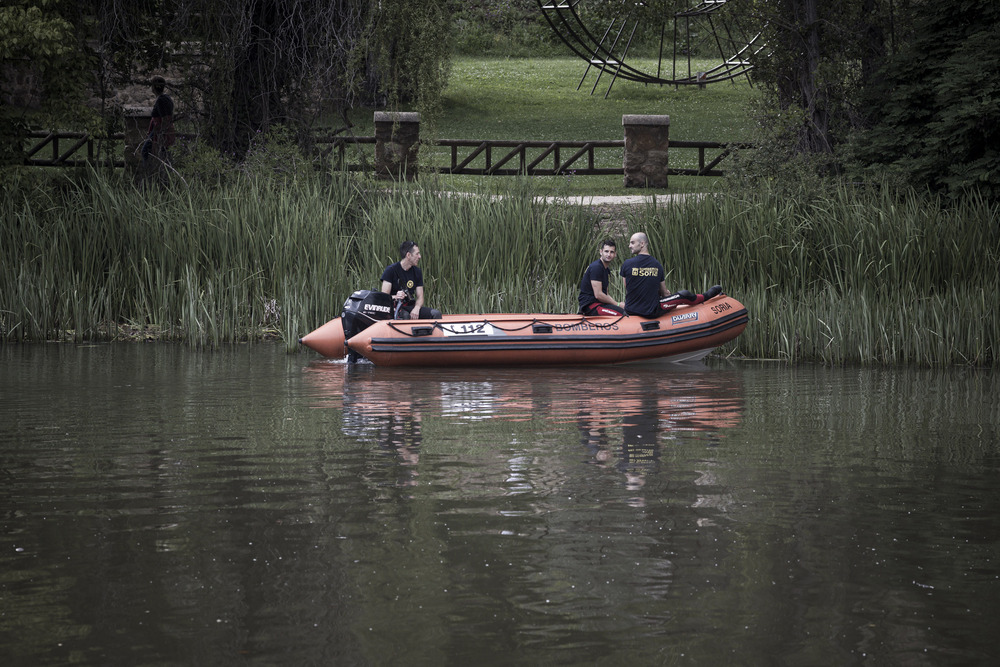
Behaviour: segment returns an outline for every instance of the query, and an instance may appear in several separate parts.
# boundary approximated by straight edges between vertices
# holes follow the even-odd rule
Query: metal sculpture
[[[638,30],[648,13],[647,3],[623,0],[600,37],[586,23],[585,17],[599,12],[589,11],[584,0],[535,0],[542,14],[560,39],[578,56],[588,63],[578,88],[582,86],[592,69],[598,73],[591,94],[595,92],[604,73],[612,77],[605,95],[605,99],[618,78],[647,84],[668,85],[701,85],[732,80],[745,75],[749,81],[751,68],[750,55],[760,52],[762,41],[759,33],[748,35],[732,7],[734,0],[703,0],[665,17],[659,26],[659,48],[655,73],[629,63],[628,58]],[[703,71],[692,71],[692,52],[697,49],[711,52],[720,59],[717,64]],[[672,20],[673,25],[672,70],[669,76],[663,71],[664,47],[667,25]],[[687,70],[678,74],[679,46],[681,59],[686,57]]]

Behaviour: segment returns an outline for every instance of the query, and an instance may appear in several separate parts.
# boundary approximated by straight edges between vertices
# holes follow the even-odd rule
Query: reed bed
[[[448,312],[575,312],[579,275],[597,255],[597,241],[608,233],[589,206],[540,204],[526,179],[506,179],[500,188],[464,195],[443,195],[433,184],[387,186],[334,174],[292,181],[246,176],[221,187],[138,190],[112,176],[93,174],[55,188],[37,189],[14,179],[0,205],[0,340],[47,340],[168,339],[206,346],[272,337],[296,350],[298,337],[336,315],[353,289],[377,288],[382,268],[396,260],[398,243],[410,237],[421,245],[428,304]],[[952,206],[914,193],[844,188],[825,194],[790,198],[765,191],[689,198],[669,206],[624,212],[626,226],[613,228],[621,259],[627,254],[627,236],[638,229],[650,235],[652,251],[668,269],[668,287],[700,291],[717,282],[746,305],[752,317],[746,332],[722,354],[796,362],[939,365],[944,364],[994,365],[1000,332],[996,303],[1000,246],[997,206],[974,198]]]
[[[353,279],[348,269],[360,219],[356,188],[346,180],[286,184],[265,180],[244,179],[221,189],[139,190],[112,177],[95,175],[55,190],[24,193],[1,203],[3,260],[0,270],[0,333],[5,340],[76,339],[81,340],[149,337],[184,340],[199,346],[254,339],[269,335],[295,339],[294,325],[336,310]],[[296,301],[290,296],[311,293],[307,301]]]
[[[397,242],[403,239],[415,239],[421,248],[428,304],[447,312],[565,312],[576,300],[576,287],[586,265],[595,257],[596,215],[582,207],[556,208],[537,204],[526,181],[521,180],[503,192],[480,192],[469,195],[444,195],[405,188],[375,202],[367,216],[365,246],[381,249],[364,273],[377,279],[385,265],[398,260]],[[375,287],[377,280],[363,283]]]
[[[645,210],[630,221],[630,228],[643,229],[651,236],[653,251],[669,270],[671,285],[699,290],[718,282],[748,307],[752,324],[726,352],[742,356],[831,363],[993,365],[1000,336],[1000,320],[996,308],[1000,259],[1000,213],[996,204],[973,198],[953,206],[912,192],[901,193],[887,187],[860,191],[846,186],[822,196],[804,194],[793,199],[762,190],[747,196],[719,195],[687,200],[664,210]]]
[[[148,338],[183,340],[195,346],[278,337],[295,350],[298,337],[337,314],[353,289],[376,288],[383,268],[397,259],[399,241],[413,237],[423,248],[429,303],[446,311],[563,310],[575,297],[572,286],[592,245],[593,218],[582,209],[563,211],[538,207],[524,184],[501,195],[462,196],[441,195],[412,186],[372,187],[339,175],[293,182],[262,178],[236,178],[223,187],[139,190],[113,177],[94,175],[42,192],[20,187],[0,204],[3,263],[0,272],[0,335],[4,341]]]

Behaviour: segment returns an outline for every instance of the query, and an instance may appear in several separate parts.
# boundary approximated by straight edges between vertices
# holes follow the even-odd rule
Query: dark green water
[[[413,665],[524,664],[962,665],[992,663],[1000,656],[1000,414],[997,373],[972,370],[850,369],[716,362],[687,369],[669,366],[499,370],[402,370],[332,364],[265,345],[206,352],[168,345],[0,346],[0,655],[14,665],[225,665],[230,664]]]

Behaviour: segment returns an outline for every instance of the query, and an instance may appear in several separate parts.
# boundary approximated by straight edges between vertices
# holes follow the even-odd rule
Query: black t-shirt
[[[171,98],[165,94],[160,94],[157,98],[152,109],[150,127],[150,137],[156,144],[168,147],[173,145],[175,138],[172,118],[174,109],[174,104]]]
[[[155,101],[151,114],[152,118],[164,118],[173,115],[174,104],[170,96],[164,94],[160,94]]]
[[[581,309],[597,301],[591,282],[596,281],[600,282],[604,293],[608,294],[609,277],[610,273],[600,260],[595,260],[588,267],[584,273],[580,284],[579,303]]]
[[[396,262],[385,269],[381,277],[381,281],[388,281],[391,285],[389,294],[395,294],[401,289],[405,291],[407,295],[402,304],[403,308],[410,309],[415,305],[416,295],[416,288],[423,286],[422,270],[415,265],[408,270],[402,268],[400,262]]]
[[[641,254],[624,261],[619,274],[625,278],[626,290],[625,307],[626,313],[651,317],[655,317],[660,313],[659,306],[659,285],[665,281],[665,272],[661,264],[651,256],[646,254]]]

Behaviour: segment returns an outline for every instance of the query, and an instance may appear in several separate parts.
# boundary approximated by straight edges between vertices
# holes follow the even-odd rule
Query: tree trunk
[[[804,124],[799,138],[800,150],[806,153],[832,153],[833,149],[829,133],[829,110],[827,106],[826,93],[816,80],[822,55],[822,24],[818,15],[818,0],[785,0],[792,26],[784,33],[787,41],[778,47],[786,49],[791,56],[788,61],[790,68],[786,75],[778,78],[778,100],[782,109],[797,107],[805,111]]]

